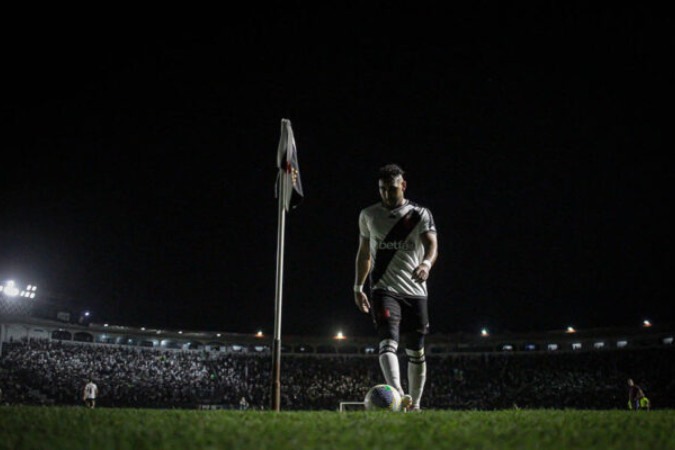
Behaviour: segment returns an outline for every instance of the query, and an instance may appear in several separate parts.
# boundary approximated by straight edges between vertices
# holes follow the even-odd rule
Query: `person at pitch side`
[[[379,169],[378,180],[381,201],[361,210],[359,217],[360,240],[355,265],[354,301],[359,310],[372,316],[379,338],[379,363],[386,382],[397,389],[402,395],[402,406],[407,410],[419,410],[426,378],[426,364],[424,348],[424,339],[429,330],[427,280],[437,258],[438,248],[436,229],[431,211],[405,198],[407,184],[404,171],[397,164],[387,164]],[[397,349],[402,338],[408,363],[407,377],[409,394],[405,394],[402,388]],[[364,290],[364,283],[370,274],[370,299]]]
[[[641,410],[650,410],[650,401],[646,396],[642,388],[633,381],[630,377],[627,381],[628,387],[628,405],[629,409],[636,411]]]
[[[84,388],[83,393],[83,400],[86,406],[91,409],[95,408],[96,404],[96,400],[98,392],[98,386],[94,383],[92,379],[89,379]]]

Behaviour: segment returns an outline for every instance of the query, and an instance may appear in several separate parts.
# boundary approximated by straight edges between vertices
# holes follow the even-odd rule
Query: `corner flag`
[[[298,206],[304,197],[300,174],[296,145],[290,120],[286,119],[281,119],[281,135],[278,147],[277,158],[277,166],[279,170],[276,186],[276,193],[277,197],[281,194],[281,199],[285,212]]]
[[[285,217],[290,208],[294,208],[301,202],[304,197],[300,174],[295,140],[289,119],[281,119],[281,134],[277,154],[277,166],[279,170],[276,185],[276,196],[278,200],[277,258],[275,298],[275,310],[274,333],[272,348],[273,358],[271,388],[271,408],[275,411],[280,411],[281,398],[280,394],[281,384],[280,379],[281,357],[281,328],[283,289],[285,224]]]

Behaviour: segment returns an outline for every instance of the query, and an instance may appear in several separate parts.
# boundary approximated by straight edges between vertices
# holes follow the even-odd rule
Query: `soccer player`
[[[435,226],[431,211],[404,198],[407,185],[403,170],[396,164],[387,164],[379,169],[378,179],[381,201],[361,210],[359,218],[360,240],[355,265],[354,301],[359,310],[372,316],[379,338],[379,363],[387,384],[397,389],[402,394],[402,406],[407,410],[419,410],[426,377],[426,365],[424,349],[424,340],[429,328],[426,282],[437,257],[437,239]],[[407,375],[409,394],[403,393],[397,351],[402,337],[408,364]],[[364,283],[370,274],[370,300],[364,289]]]
[[[83,395],[83,400],[88,408],[95,408],[96,399],[98,392],[98,388],[96,384],[90,379],[84,388]]]

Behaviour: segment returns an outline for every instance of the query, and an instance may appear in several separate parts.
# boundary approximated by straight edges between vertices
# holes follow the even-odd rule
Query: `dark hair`
[[[405,173],[401,167],[396,164],[390,163],[392,164],[387,164],[381,167],[378,172],[378,180],[392,180],[399,176],[404,177]]]

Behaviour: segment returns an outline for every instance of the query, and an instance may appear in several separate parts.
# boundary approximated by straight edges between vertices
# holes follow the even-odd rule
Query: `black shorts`
[[[405,296],[395,293],[378,289],[373,291],[371,295],[371,314],[380,339],[393,339],[399,342],[401,334],[415,333],[423,335],[427,334],[429,330],[429,324],[427,302],[427,297],[415,297]]]

